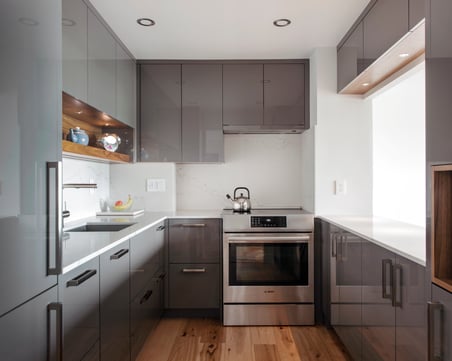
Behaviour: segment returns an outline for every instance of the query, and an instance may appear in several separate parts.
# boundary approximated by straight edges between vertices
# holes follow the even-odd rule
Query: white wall
[[[127,199],[127,195],[131,194],[134,198],[135,203],[133,208],[137,209],[141,208],[147,211],[174,211],[176,202],[175,197],[175,163],[136,163],[134,164],[112,164],[110,167],[110,190],[112,199]],[[146,192],[146,181],[148,178],[165,180],[166,190],[163,192]]]
[[[225,196],[228,192],[231,196],[235,187],[244,186],[250,188],[252,207],[302,206],[301,185],[304,178],[301,169],[301,134],[261,135],[242,135],[225,135],[225,163],[219,164],[177,164],[176,180],[177,184],[177,209],[219,209],[232,206]]]
[[[95,215],[95,212],[100,210],[99,202],[101,198],[106,200],[109,196],[109,165],[105,163],[101,163],[63,158],[63,183],[97,183],[97,189],[63,189],[63,200],[71,214],[67,221],[71,221]]]
[[[315,126],[314,130],[315,146],[314,152],[315,166],[315,213],[319,215],[334,214],[338,215],[349,214],[368,215],[372,213],[372,111],[371,102],[360,97],[337,94],[336,48],[317,48],[311,58],[311,94],[313,101],[311,105],[311,124]],[[346,181],[346,195],[334,195],[334,180]]]
[[[375,215],[381,216],[421,226],[425,226],[425,75],[424,66],[417,68],[373,98],[373,163],[374,167],[373,208]]]

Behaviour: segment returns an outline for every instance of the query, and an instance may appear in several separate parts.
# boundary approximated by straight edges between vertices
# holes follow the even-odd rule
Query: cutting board
[[[115,211],[97,212],[96,215],[99,216],[137,216],[144,213],[144,210],[142,209],[140,210],[120,211]]]

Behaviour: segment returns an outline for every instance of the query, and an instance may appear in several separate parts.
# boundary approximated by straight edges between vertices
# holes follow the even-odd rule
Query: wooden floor
[[[207,360],[224,361],[329,361],[350,361],[335,333],[322,326],[311,326],[291,327],[287,326],[255,327],[223,327],[219,321],[207,319],[188,319],[166,318],[161,320],[155,331],[148,338],[139,356],[136,361],[203,361]]]

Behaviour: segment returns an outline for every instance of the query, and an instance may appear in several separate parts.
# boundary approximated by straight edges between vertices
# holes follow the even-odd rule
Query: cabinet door
[[[397,264],[394,270],[395,294],[396,326],[396,361],[422,361],[427,359],[427,318],[426,277],[426,268],[407,259],[397,256]]]
[[[295,125],[308,126],[307,108],[306,95],[308,94],[307,81],[307,64],[264,64],[264,124],[272,126],[289,125]]]
[[[0,21],[0,40],[2,51],[0,58],[0,123],[2,127],[0,134],[0,234],[0,287],[1,291],[0,304],[0,316],[56,284],[57,276],[48,276],[48,263],[53,267],[56,260],[55,244],[60,236],[55,223],[59,216],[54,206],[56,202],[55,198],[60,186],[56,180],[56,174],[53,169],[47,176],[47,162],[61,161],[61,114],[62,110],[61,47],[61,5],[59,1],[51,0],[7,0],[1,2]],[[47,221],[51,227],[47,233]],[[48,213],[47,205],[52,213]]]
[[[169,308],[192,309],[200,308],[201,309],[210,309],[219,307],[219,289],[220,285],[219,264],[169,264]]]
[[[140,113],[141,161],[148,162],[157,161],[174,162],[178,162],[182,161],[181,138],[181,65],[140,65],[140,72],[141,89],[140,100]]]
[[[364,66],[363,59],[364,55],[363,50],[363,26],[361,21],[355,29],[337,52],[337,73],[338,91],[342,90],[347,85],[359,74],[364,70]]]
[[[263,64],[223,64],[223,125],[259,125],[263,124]]]
[[[411,29],[421,21],[426,16],[426,12],[427,0],[409,0],[409,29]]]
[[[101,361],[121,361],[130,360],[129,315],[129,242],[127,241],[100,256],[100,298],[101,302],[100,307]]]
[[[432,302],[436,302],[442,304],[442,311],[438,314],[431,315],[432,319],[432,329],[428,330],[433,337],[431,341],[432,352],[437,356],[441,355],[443,358],[435,358],[444,361],[452,361],[452,294],[432,283]],[[440,335],[442,331],[444,335]]]
[[[363,345],[362,349],[363,355],[363,360],[374,360],[378,359],[390,361],[396,359],[396,350],[395,346],[396,340],[395,328],[396,320],[396,311],[392,304],[393,284],[392,278],[393,272],[392,270],[396,262],[395,254],[370,242],[362,240],[362,263],[363,267],[362,284],[362,321]]]
[[[218,263],[220,260],[220,221],[217,219],[171,219],[169,222],[169,263]]]
[[[182,162],[220,162],[224,160],[224,152],[222,122],[222,66],[219,64],[184,64],[182,67]]]
[[[442,60],[445,61],[447,59],[449,64],[452,56],[452,42],[449,40],[452,33],[452,23],[450,20],[450,14],[452,14],[452,2],[448,0],[428,0],[428,5],[430,9],[430,22],[427,22],[428,28],[430,35],[427,42],[427,48],[430,44],[430,58],[447,58]],[[450,80],[445,77],[444,81],[450,84]]]
[[[364,30],[364,57],[369,65],[381,55],[385,52],[393,45],[404,35],[408,32],[408,0],[378,0],[363,20]]]
[[[42,361],[57,360],[56,349],[57,345],[56,340],[58,336],[58,329],[56,315],[48,309],[48,305],[57,301],[57,287],[54,287],[26,303],[4,316],[0,318],[0,360],[11,361]],[[48,344],[50,347],[50,357],[48,357]]]
[[[88,262],[59,278],[59,300],[63,305],[63,324],[64,336],[63,359],[66,361],[79,361],[96,345],[98,345],[99,337],[99,260],[96,256],[96,258]]]
[[[87,102],[87,76],[88,72],[87,51],[87,24],[88,8],[82,0],[62,0],[63,30],[62,52],[63,56],[63,90],[67,93],[80,100]]]
[[[134,128],[136,127],[136,108],[137,104],[136,99],[136,67],[135,62],[118,43],[116,47],[116,118]]]
[[[113,37],[91,10],[88,10],[88,103],[97,109],[110,115],[115,117],[116,113],[115,103],[116,71],[116,43]]]

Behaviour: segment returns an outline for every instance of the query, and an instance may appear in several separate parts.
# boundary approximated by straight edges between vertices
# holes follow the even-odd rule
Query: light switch
[[[146,181],[146,191],[149,192],[165,192],[166,190],[166,181],[165,179],[161,179],[149,178]]]
[[[344,180],[336,180],[335,182],[335,186],[334,191],[335,195],[345,195],[347,191],[346,185],[346,181]]]

